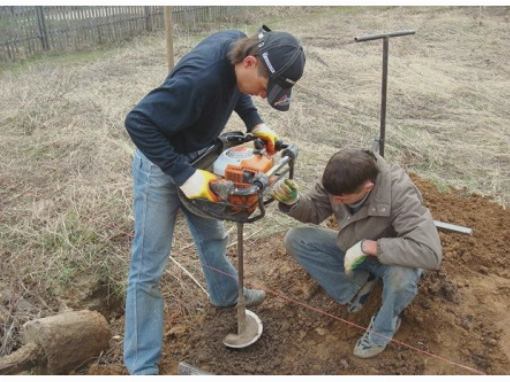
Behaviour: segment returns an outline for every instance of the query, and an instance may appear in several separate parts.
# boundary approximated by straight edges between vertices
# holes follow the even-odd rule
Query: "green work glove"
[[[292,205],[296,203],[298,199],[298,188],[294,181],[290,179],[284,179],[286,180],[281,180],[275,184],[275,185],[272,189],[272,194],[273,198],[282,203],[288,205]]]
[[[359,241],[346,251],[344,259],[344,268],[347,275],[351,276],[353,271],[357,269],[366,259],[368,255],[362,250],[362,241]]]

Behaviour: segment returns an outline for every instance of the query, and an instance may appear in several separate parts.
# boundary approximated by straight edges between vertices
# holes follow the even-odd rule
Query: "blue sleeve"
[[[162,171],[172,176],[178,186],[182,185],[195,171],[185,156],[177,153],[171,141],[171,137],[185,127],[193,124],[200,114],[202,106],[201,101],[203,97],[197,92],[189,79],[185,78],[174,79],[172,78],[160,87],[152,91],[140,101],[138,105],[127,115],[125,123],[126,128],[135,145],[147,158],[160,167]]]
[[[248,131],[252,130],[254,126],[263,122],[250,96],[242,93],[234,109],[241,119],[242,119],[246,126]]]

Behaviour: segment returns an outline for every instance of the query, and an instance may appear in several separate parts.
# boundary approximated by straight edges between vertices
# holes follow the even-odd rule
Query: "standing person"
[[[390,165],[382,157],[367,150],[347,149],[334,154],[327,164],[321,180],[308,195],[300,195],[295,183],[288,180],[278,183],[273,189],[273,196],[278,200],[281,211],[302,222],[319,224],[331,215],[335,216],[339,229],[335,230],[313,226],[295,227],[286,234],[285,243],[286,248],[331,297],[341,304],[349,304],[362,293],[367,293],[363,285],[371,285],[379,277],[383,283],[382,305],[376,314],[371,318],[370,325],[354,347],[354,355],[363,358],[373,357],[383,351],[400,326],[400,313],[414,298],[417,293],[417,286],[423,269],[439,269],[442,257],[441,243],[429,210],[424,206],[421,194],[403,169],[396,165]]]
[[[271,106],[282,111],[289,110],[291,88],[303,73],[305,58],[302,46],[290,33],[274,32],[264,26],[256,36],[248,37],[238,30],[223,31],[209,36],[183,57],[161,85],[146,95],[127,116],[125,123],[127,131],[137,148],[133,160],[135,234],[128,278],[125,319],[124,360],[130,374],[158,374],[162,344],[163,324],[163,301],[160,293],[159,282],[170,254],[176,216],[180,206],[177,192],[179,188],[189,199],[202,198],[214,201],[208,183],[216,177],[208,171],[193,168],[190,163],[219,136],[234,110],[244,122],[248,131],[264,140],[268,152],[274,152],[277,134],[264,124],[251,100],[252,95],[266,98]],[[220,307],[234,306],[237,301],[237,272],[226,256],[227,237],[223,222],[196,216],[183,209],[203,268],[211,303]],[[262,290],[245,289],[244,293],[247,305],[256,305],[264,300],[265,294]]]

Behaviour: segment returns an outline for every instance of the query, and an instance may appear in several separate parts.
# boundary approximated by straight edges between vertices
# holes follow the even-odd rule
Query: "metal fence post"
[[[49,50],[50,46],[49,45],[47,30],[45,22],[44,11],[43,7],[41,6],[37,6],[36,9],[36,13],[38,26],[39,36],[43,50]]]

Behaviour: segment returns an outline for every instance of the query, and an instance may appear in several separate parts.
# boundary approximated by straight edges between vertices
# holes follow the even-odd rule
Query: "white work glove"
[[[213,193],[210,187],[210,182],[217,179],[216,175],[208,171],[197,169],[190,178],[188,178],[184,184],[180,188],[185,195],[189,199],[205,199],[216,203],[219,199],[217,195]]]
[[[351,276],[353,271],[357,269],[366,259],[368,255],[362,250],[362,242],[364,241],[359,241],[346,251],[344,259],[344,267],[345,273],[349,276]]]
[[[282,203],[290,206],[296,203],[298,199],[299,194],[298,192],[298,188],[294,181],[290,179],[285,179],[277,182],[273,187],[271,192],[274,199]]]
[[[259,124],[251,131],[255,136],[263,140],[266,146],[267,153],[272,156],[276,151],[276,142],[279,138],[275,132],[264,124]]]

